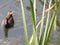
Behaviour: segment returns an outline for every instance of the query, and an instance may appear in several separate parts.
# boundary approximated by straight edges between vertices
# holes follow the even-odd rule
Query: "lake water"
[[[15,23],[14,28],[9,29],[7,35],[8,33],[8,38],[5,38],[5,33],[4,28],[0,25],[0,45],[25,45],[24,36],[23,24],[21,11],[21,7],[19,1],[20,0],[0,0],[0,6],[1,4],[0,9],[0,23],[1,25],[2,20],[6,17],[8,10],[12,10],[14,12],[13,15]],[[25,8],[28,6],[29,6],[29,0],[23,0],[24,6],[26,17],[27,26],[28,36],[30,37],[32,33],[32,25],[31,18],[30,11]],[[60,32],[56,30],[54,30],[56,31],[52,30],[50,40],[50,45],[60,45]],[[38,1],[40,0],[37,0],[37,14],[40,10],[41,13],[43,5]],[[37,22],[41,19],[41,15],[37,15]]]

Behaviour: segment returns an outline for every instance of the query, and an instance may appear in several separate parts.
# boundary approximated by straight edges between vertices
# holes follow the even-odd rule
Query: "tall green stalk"
[[[23,4],[22,0],[20,0],[22,12],[22,15],[24,27],[24,31],[26,43],[26,45],[29,45],[28,38],[27,30],[26,25],[26,20],[24,10]]]
[[[34,6],[33,8],[33,4],[31,0],[30,1],[30,7],[31,15],[33,26],[33,38],[32,43],[33,41],[32,45],[38,45],[37,41],[37,37],[36,26],[36,0],[34,0]]]
[[[40,32],[39,39],[39,41],[40,39],[39,44],[43,44],[41,43],[42,35],[43,30],[44,18],[45,18],[44,13],[45,8],[46,0],[44,0],[44,4],[42,16],[42,20],[40,28]]]
[[[30,9],[32,21],[33,27],[33,32],[29,43],[28,38],[27,30],[26,23],[26,22],[24,10],[23,4],[22,0],[20,0],[22,12],[22,15],[24,27],[24,31],[25,37],[26,45],[47,45],[49,40],[50,35],[52,28],[52,27],[55,21],[55,25],[56,24],[55,20],[56,22],[57,11],[58,7],[57,4],[59,3],[56,3],[56,4],[53,10],[53,14],[51,20],[51,22],[49,24],[50,19],[49,21],[50,17],[49,18],[50,14],[50,9],[48,12],[47,16],[46,25],[44,32],[43,39],[42,36],[43,29],[44,23],[44,19],[46,18],[45,15],[45,10],[46,0],[44,0],[44,4],[43,11],[42,18],[36,26],[36,0],[34,0],[34,4],[33,5],[32,0],[28,0],[30,1]],[[37,29],[39,25],[40,24],[41,24],[40,28],[39,37],[39,41],[38,43],[38,39],[37,32],[38,34]],[[52,0],[50,0],[49,6],[49,10],[51,7],[51,4]],[[54,1],[56,2],[58,1],[56,0]],[[42,40],[41,41],[41,39],[42,39]]]
[[[54,24],[55,19],[57,15],[57,11],[58,7],[57,8],[57,3],[54,4],[56,4],[53,10],[53,15],[50,23],[49,30],[47,34],[47,42],[49,39],[52,28],[53,23]]]
[[[50,14],[49,16],[50,11],[48,11],[47,20],[46,21],[46,25],[44,35],[42,45],[45,45],[46,43],[46,39],[48,38],[46,38],[48,30],[49,24],[49,18]],[[50,8],[52,0],[50,0],[49,7]]]

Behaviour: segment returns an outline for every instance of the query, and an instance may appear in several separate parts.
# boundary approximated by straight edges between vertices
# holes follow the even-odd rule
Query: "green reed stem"
[[[23,4],[22,0],[20,0],[22,12],[22,15],[24,27],[24,31],[26,43],[26,45],[29,45],[28,38],[27,30],[26,25],[26,20],[24,10]]]

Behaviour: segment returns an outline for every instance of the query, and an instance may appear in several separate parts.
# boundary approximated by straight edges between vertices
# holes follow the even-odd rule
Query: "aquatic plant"
[[[54,29],[56,30],[56,20],[57,14],[58,4],[58,0],[54,0],[54,2],[56,3],[52,4],[52,0],[49,0],[49,2],[48,9],[44,8],[46,7],[46,0],[44,0],[43,12],[42,13],[42,18],[38,23],[37,25],[36,22],[36,0],[34,0],[34,4],[33,5],[32,0],[28,0],[30,1],[30,8],[31,16],[33,27],[33,32],[31,37],[29,41],[28,39],[28,35],[27,31],[26,22],[24,10],[23,4],[22,0],[20,0],[22,12],[22,15],[24,27],[24,31],[25,37],[26,45],[48,45],[48,43],[50,35],[53,25],[54,25]],[[40,31],[39,29],[40,32],[38,33],[37,31],[37,29],[40,24]],[[50,11],[52,11],[52,17],[50,19]],[[46,23],[44,30],[44,33],[43,30],[44,23],[45,23]],[[45,13],[46,11],[47,13],[47,18],[46,18]],[[45,22],[44,21],[45,17],[46,19],[46,21],[47,22]],[[42,33],[43,31],[43,36],[42,37]],[[37,36],[37,33],[40,35]],[[45,11],[45,9],[46,9],[46,10]],[[50,21],[50,22],[49,23],[49,21]]]

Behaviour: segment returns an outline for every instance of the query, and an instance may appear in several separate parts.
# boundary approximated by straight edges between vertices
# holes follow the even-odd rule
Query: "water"
[[[13,11],[14,12],[13,15],[15,22],[14,28],[9,29],[8,32],[8,38],[6,40],[5,35],[4,28],[0,25],[0,45],[25,45],[24,36],[23,24],[21,12],[21,8],[20,5],[19,0],[0,0],[0,6],[1,4],[0,9],[0,23],[1,25],[1,22],[6,16],[9,9]],[[23,0],[25,12],[26,16],[27,27],[29,38],[31,36],[32,32],[32,25],[31,18],[30,11],[25,8],[28,6],[29,6],[29,0]],[[60,37],[59,39],[60,35],[60,32],[56,31],[53,30],[51,34],[50,40],[52,41],[50,41],[51,45],[53,44],[54,45],[60,45]],[[40,4],[39,0],[37,0],[38,4],[37,2],[37,14],[40,10],[40,13],[42,11],[42,7],[43,7],[41,3]],[[41,15],[38,15],[37,18],[37,22],[41,19]],[[3,5],[3,6],[2,7],[2,5]]]

